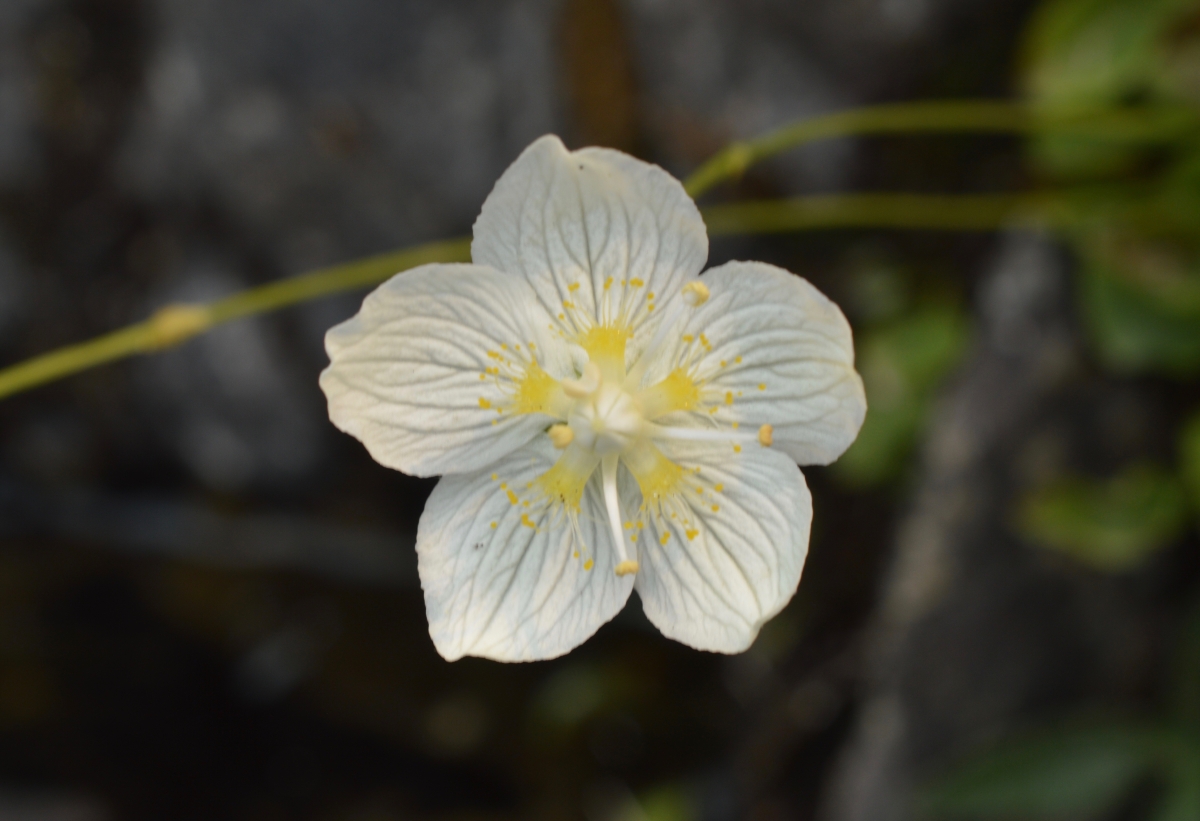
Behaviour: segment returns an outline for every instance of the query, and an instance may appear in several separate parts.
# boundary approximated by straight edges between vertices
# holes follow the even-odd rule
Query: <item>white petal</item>
[[[550,134],[532,143],[498,180],[474,226],[473,260],[509,273],[524,275],[536,290],[543,306],[571,332],[583,331],[591,323],[626,322],[639,337],[659,314],[646,307],[674,293],[703,268],[708,252],[707,231],[697,209],[679,182],[660,168],[611,149],[590,148],[569,153],[558,138]]]
[[[506,458],[499,466],[477,473],[443,477],[429,499],[419,525],[417,544],[420,576],[426,603],[431,635],[440,654],[450,661],[468,654],[503,661],[525,661],[557,657],[580,645],[623,607],[633,587],[632,577],[616,577],[614,553],[604,523],[604,506],[598,475],[593,477],[583,494],[578,521],[583,547],[574,542],[568,521],[537,503],[536,492],[526,487],[551,466],[558,454],[543,437]],[[587,558],[594,560],[594,566],[584,569]]]
[[[550,376],[574,375],[565,343],[549,329],[550,322],[526,283],[481,266],[433,264],[398,274],[368,296],[357,316],[329,330],[325,341],[331,363],[319,380],[328,400],[330,418],[338,428],[358,438],[380,464],[420,476],[479,469],[525,444],[549,423],[547,414],[514,412],[510,402],[530,361],[536,360]]]
[[[784,607],[797,589],[807,552],[812,515],[811,498],[799,468],[787,455],[756,445],[746,445],[736,454],[730,446],[661,442],[663,453],[691,472],[686,474],[687,489],[663,509],[677,515],[649,516],[637,542],[640,567],[635,585],[648,618],[667,636],[701,650],[735,653],[749,648],[761,626]],[[624,488],[626,509],[637,509],[641,495],[632,482]]]
[[[773,426],[774,445],[801,464],[830,464],[854,441],[865,417],[866,401],[861,379],[855,370],[851,328],[839,308],[804,279],[778,267],[758,262],[731,262],[707,272],[700,280],[709,288],[710,298],[700,307],[686,311],[645,380],[646,385],[683,366],[702,387],[700,405],[689,420],[676,420],[683,424],[739,424],[741,430],[752,432],[764,423]]]

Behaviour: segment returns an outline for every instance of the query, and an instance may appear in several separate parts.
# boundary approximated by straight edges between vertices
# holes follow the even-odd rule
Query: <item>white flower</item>
[[[763,263],[731,262],[697,277],[707,258],[706,226],[680,183],[661,169],[612,150],[591,148],[569,153],[555,136],[535,141],[499,179],[474,226],[473,265],[429,265],[398,275],[367,296],[358,315],[329,331],[325,343],[332,362],[320,377],[334,425],[358,438],[381,464],[418,476],[445,474],[429,499],[419,525],[417,550],[432,639],[445,659],[473,655],[508,661],[552,658],[575,648],[615,615],[636,588],[648,617],[664,634],[698,649],[741,652],[794,594],[807,553],[812,501],[797,464],[829,464],[849,446],[863,422],[865,401],[847,322],[835,304],[794,274]]]

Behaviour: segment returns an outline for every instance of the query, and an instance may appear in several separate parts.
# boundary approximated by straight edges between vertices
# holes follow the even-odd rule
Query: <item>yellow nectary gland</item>
[[[557,380],[547,373],[535,362],[531,362],[526,368],[525,376],[517,384],[517,392],[513,403],[515,411],[519,413],[553,413],[556,400],[562,391]]]
[[[580,345],[587,353],[590,361],[598,366],[604,379],[617,382],[625,377],[625,358],[627,341],[632,337],[632,332],[628,327],[612,325],[595,325],[581,335],[578,341]]]
[[[699,388],[683,369],[676,369],[660,382],[642,391],[639,395],[639,400],[647,419],[655,419],[668,413],[695,409],[701,400]]]
[[[573,444],[567,447],[563,454],[550,469],[535,480],[535,484],[544,496],[553,502],[562,504],[570,511],[579,511],[583,492],[588,481],[599,462],[599,457]]]
[[[647,442],[624,454],[624,463],[637,482],[642,493],[644,503],[648,509],[656,509],[663,500],[677,494],[682,487],[685,474],[684,469],[668,458],[652,443]]]

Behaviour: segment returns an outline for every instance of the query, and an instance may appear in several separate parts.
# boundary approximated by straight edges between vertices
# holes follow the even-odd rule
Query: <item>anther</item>
[[[639,569],[639,562],[631,560],[626,560],[617,564],[615,568],[615,574],[618,576],[623,576],[636,573]]]
[[[565,449],[574,439],[574,432],[568,425],[559,423],[551,426],[547,432],[552,443],[556,449]]]
[[[682,290],[682,294],[685,302],[692,307],[698,307],[706,302],[710,296],[710,292],[707,286],[699,281],[692,281],[685,285]]]
[[[759,428],[758,435],[758,440],[761,445],[765,447],[770,447],[773,443],[773,426],[769,424],[764,424]]]
[[[589,396],[595,392],[600,386],[602,376],[599,367],[593,362],[588,362],[584,368],[582,377],[578,380],[565,379],[561,382],[564,391],[569,397],[577,399]]]

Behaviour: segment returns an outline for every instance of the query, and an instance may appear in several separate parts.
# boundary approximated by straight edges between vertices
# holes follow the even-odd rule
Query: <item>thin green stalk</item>
[[[732,203],[705,207],[702,211],[710,236],[777,233],[834,228],[885,228],[960,231],[988,231],[1019,224],[1060,223],[1064,216],[1060,199],[1044,195],[1003,194],[989,195],[932,195],[897,193],[869,193],[806,196],[792,199]]]
[[[1020,104],[988,101],[943,101],[883,105],[835,113],[791,125],[751,141],[734,143],[708,161],[684,182],[693,198],[722,181],[738,177],[754,163],[814,140],[853,135],[950,132],[975,133],[1023,133],[1042,130],[1101,139],[1128,140],[1170,140],[1196,125],[1191,112],[1175,110],[1144,112],[1097,112],[1038,117]],[[69,346],[0,370],[0,398],[111,361],[176,345],[220,323],[285,307],[323,296],[377,284],[399,271],[430,262],[469,261],[471,243],[465,238],[433,243],[336,266],[239,293],[207,305],[168,305],[142,322],[80,344]],[[958,230],[990,230],[1010,222],[1016,214],[1041,212],[1043,218],[1053,219],[1048,198],[1038,203],[1019,195],[958,197],[894,194],[826,195],[785,201],[719,205],[703,210],[711,234],[764,233],[838,227],[880,227]]]
[[[951,100],[889,104],[854,109],[817,117],[789,125],[752,140],[732,143],[707,161],[685,180],[685,188],[694,199],[721,182],[739,178],[751,165],[807,143],[836,137],[915,133],[965,133],[1022,134],[1034,132],[1053,132],[1080,138],[1122,141],[1168,141],[1177,139],[1196,127],[1196,116],[1188,109],[1165,108],[1137,111],[1113,111],[1037,112],[1026,105],[999,101]]]
[[[166,349],[224,322],[293,305],[322,296],[377,284],[398,272],[430,262],[462,262],[470,259],[470,240],[465,238],[426,244],[402,251],[375,256],[247,290],[206,305],[167,305],[146,320],[85,342],[65,347],[0,370],[0,399],[83,370],[138,354]]]

